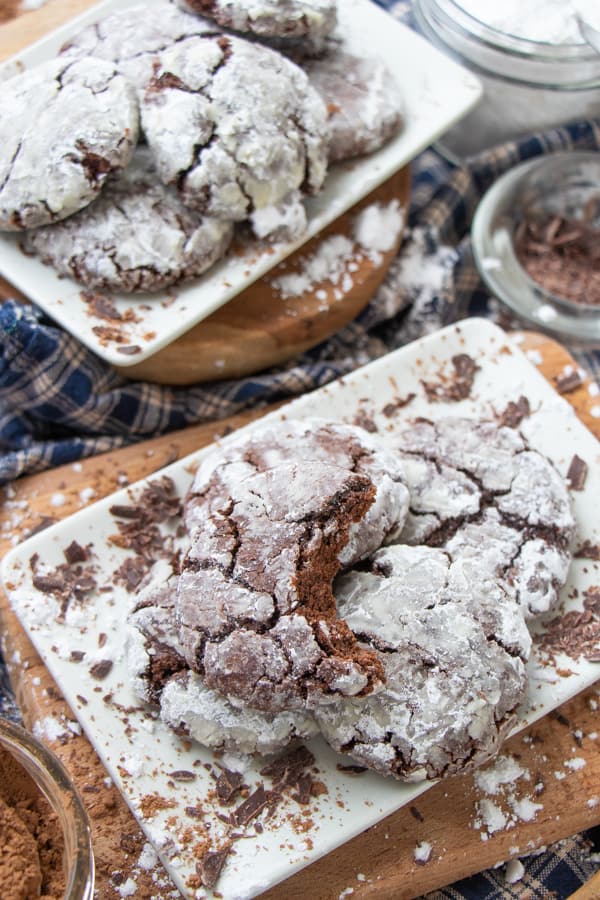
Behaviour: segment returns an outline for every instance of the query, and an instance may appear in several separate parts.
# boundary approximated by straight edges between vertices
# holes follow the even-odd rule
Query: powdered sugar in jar
[[[509,139],[568,122],[600,115],[600,56],[585,42],[578,29],[575,14],[583,0],[506,0],[501,4],[494,0],[415,0],[414,9],[419,28],[430,41],[475,73],[483,82],[484,94],[478,106],[443,137],[442,148],[450,156],[462,158]]]

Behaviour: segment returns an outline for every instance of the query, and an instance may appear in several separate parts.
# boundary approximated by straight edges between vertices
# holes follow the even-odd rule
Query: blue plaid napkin
[[[165,387],[124,379],[35,308],[11,299],[0,304],[0,483],[194,424],[225,418],[249,407],[255,407],[310,391],[389,351],[468,315],[488,316],[506,327],[522,326],[487,293],[474,264],[469,235],[471,220],[481,196],[499,176],[519,162],[544,154],[573,149],[600,150],[600,124],[592,121],[571,125],[492,149],[460,166],[451,165],[430,149],[413,162],[409,231],[401,253],[382,288],[359,317],[326,342],[282,366],[245,379],[181,388]],[[600,827],[561,842],[544,853],[523,860],[524,872],[518,883],[509,884],[501,867],[427,895],[429,900],[500,900],[504,898],[566,898],[598,869]],[[424,285],[410,275],[406,260],[416,253],[435,261],[440,278]],[[0,715],[18,718],[0,659]],[[575,354],[579,362],[597,379],[600,375],[600,353]],[[378,1],[396,15],[410,22],[410,2]]]

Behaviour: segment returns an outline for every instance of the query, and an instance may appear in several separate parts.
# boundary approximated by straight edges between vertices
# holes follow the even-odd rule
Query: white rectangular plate
[[[243,255],[231,254],[198,279],[165,292],[113,296],[116,308],[122,315],[131,310],[119,325],[120,344],[93,329],[110,324],[91,314],[90,307],[81,299],[81,286],[71,279],[57,277],[53,269],[22,253],[18,236],[0,232],[0,273],[89,348],[110,363],[123,367],[138,363],[157,352],[226,303],[390,177],[472,108],[481,95],[480,83],[475,78],[369,0],[340,0],[340,26],[353,53],[364,56],[374,55],[386,64],[398,80],[405,102],[405,124],[403,130],[382,149],[370,155],[331,167],[321,194],[307,200],[308,228],[301,240],[264,247],[249,245]],[[1,71],[14,73],[17,60],[28,68],[54,56],[66,40],[78,32],[81,27],[139,0],[107,0],[41,40],[5,64]],[[130,356],[118,349],[126,346],[140,348]]]
[[[111,576],[126,554],[107,540],[117,529],[109,508],[114,504],[130,504],[149,481],[143,481],[85,509],[29,539],[6,557],[1,570],[11,603],[106,766],[182,892],[196,865],[190,847],[181,846],[179,838],[186,827],[195,827],[184,808],[201,803],[215,839],[222,826],[217,814],[224,811],[207,798],[215,783],[201,763],[216,762],[212,754],[197,745],[185,746],[171,731],[138,709],[128,683],[124,649],[125,619],[130,599],[123,588],[113,586]],[[361,414],[373,419],[383,440],[392,443],[398,427],[419,414],[433,418],[443,415],[491,416],[524,393],[534,411],[522,424],[522,430],[532,446],[549,456],[564,476],[575,452],[590,465],[584,491],[572,493],[578,524],[577,541],[600,539],[596,502],[600,494],[600,445],[503,331],[486,321],[473,319],[444,330],[382,358],[335,383],[290,404],[269,417],[306,418],[314,415],[352,423]],[[311,826],[305,833],[297,827],[302,810],[291,798],[274,817],[263,821],[264,832],[236,842],[217,887],[227,900],[255,896],[414,799],[430,785],[404,785],[369,772],[353,778],[335,768],[343,760],[318,740],[310,743],[326,792],[310,803]],[[97,591],[80,606],[72,606],[63,625],[56,622],[57,601],[33,588],[30,560],[35,553],[50,568],[64,562],[63,550],[74,539],[82,545],[92,542],[98,583],[111,586],[106,592]],[[523,708],[519,728],[531,723],[599,678],[600,666],[583,660],[559,659],[560,674],[534,653],[530,663],[531,682],[529,703]],[[422,379],[436,380],[456,353],[469,353],[479,366],[470,399],[455,403],[429,403],[422,386]],[[597,578],[597,564],[575,559],[561,598],[566,610],[577,608],[584,590]],[[164,469],[182,494],[191,482],[193,468],[205,449]],[[150,818],[141,816],[142,797],[157,792],[174,805]],[[89,666],[100,659],[111,659],[114,667],[101,683],[89,676]],[[391,418],[381,413],[385,406],[414,391],[415,398]],[[260,783],[260,762],[244,760],[245,781],[251,786]],[[168,773],[181,769],[196,772],[194,783],[174,783]],[[72,649],[85,652],[84,662],[73,662],[70,657]],[[106,644],[99,650],[98,634],[106,634]],[[112,693],[113,704],[102,699]]]

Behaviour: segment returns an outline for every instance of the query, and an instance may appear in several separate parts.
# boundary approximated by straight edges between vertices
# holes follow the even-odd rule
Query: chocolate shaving
[[[417,821],[422,822],[424,821],[424,817],[416,806],[413,805],[408,808],[411,814]]]
[[[370,433],[374,433],[378,431],[377,425],[371,416],[363,410],[360,410],[355,416],[352,423]]]
[[[267,792],[262,784],[231,814],[231,823],[235,826],[239,827],[247,825],[252,819],[259,815],[261,811],[271,803],[273,799],[271,792]]]
[[[97,680],[102,680],[107,677],[113,666],[113,661],[105,659],[94,663],[89,669],[90,675]]]
[[[457,354],[450,359],[454,370],[452,375],[448,376],[442,372],[438,373],[439,382],[433,382],[420,381],[423,387],[429,402],[457,402],[469,398],[476,373],[479,367],[468,354]]]
[[[504,410],[496,416],[498,423],[502,426],[513,428],[517,428],[521,423],[523,419],[529,416],[531,411],[529,401],[525,396],[521,395],[516,402],[510,401]]]
[[[343,765],[339,763],[335,766],[337,770],[345,774],[352,775],[358,775],[362,774],[367,771],[367,767],[356,765]]]
[[[217,851],[210,851],[205,854],[203,858],[196,866],[196,872],[203,886],[210,890],[216,885],[223,867],[228,856],[231,851],[231,844],[222,849]]]
[[[216,783],[216,792],[220,803],[225,804],[229,803],[240,790],[244,786],[243,781],[243,776],[239,773],[223,768],[218,777]]]
[[[141,352],[141,348],[137,345],[127,345],[118,347],[116,352],[124,355],[135,355]]]
[[[287,787],[296,787],[299,779],[305,769],[313,765],[315,761],[313,754],[303,745],[276,759],[260,770],[260,775],[272,777],[275,791],[280,791]]]
[[[39,559],[36,555],[30,559],[30,564],[33,574],[32,582],[34,587],[43,593],[54,595],[60,602],[59,619],[63,620],[72,599],[82,602],[87,594],[94,590],[97,586],[97,582],[92,573],[92,569],[67,563],[57,566],[52,572],[39,574],[37,570]],[[71,548],[66,548],[65,555]]]
[[[561,395],[570,393],[576,390],[583,384],[584,380],[578,370],[573,370],[566,374],[564,373],[554,378],[556,389]]]
[[[586,540],[577,548],[575,550],[573,554],[575,558],[583,558],[596,561],[600,561],[600,545],[590,543],[592,541]]]
[[[571,490],[580,491],[584,489],[585,482],[587,477],[588,469],[588,464],[575,453],[570,463],[566,478]]]
[[[87,561],[89,557],[89,553],[87,549],[83,547],[74,540],[73,540],[69,546],[63,551],[66,561],[70,565]]]
[[[191,782],[196,780],[196,774],[190,771],[186,770],[177,770],[169,773],[169,777],[176,781],[183,782]]]
[[[406,406],[415,398],[416,394],[411,392],[404,397],[396,400],[385,405],[382,410],[382,413],[385,417],[390,418],[399,410]]]

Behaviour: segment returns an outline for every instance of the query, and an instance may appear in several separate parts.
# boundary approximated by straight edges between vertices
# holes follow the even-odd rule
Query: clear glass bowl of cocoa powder
[[[83,804],[64,767],[57,757],[25,730],[0,717],[0,897],[5,900],[92,900],[94,888],[94,866],[89,823]]]
[[[547,155],[519,165],[498,179],[481,200],[473,221],[472,238],[474,256],[480,273],[489,290],[515,312],[538,329],[558,337],[572,347],[600,347],[600,152],[571,151]]]

